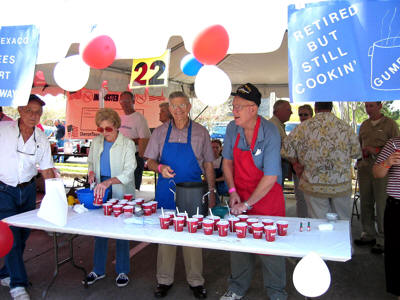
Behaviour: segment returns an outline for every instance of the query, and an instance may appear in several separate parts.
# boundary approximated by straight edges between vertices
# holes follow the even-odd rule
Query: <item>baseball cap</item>
[[[242,98],[253,102],[258,106],[260,106],[261,102],[261,94],[257,88],[252,84],[250,83],[246,83],[246,84],[239,86],[235,93],[231,93],[232,96],[238,96]]]
[[[31,94],[29,98],[28,103],[31,101],[36,101],[42,106],[44,106],[46,103],[37,96],[33,94]]]

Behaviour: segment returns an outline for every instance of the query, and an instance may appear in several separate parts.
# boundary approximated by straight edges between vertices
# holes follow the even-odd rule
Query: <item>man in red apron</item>
[[[210,137],[206,128],[188,118],[191,105],[187,96],[181,92],[173,92],[169,97],[169,106],[173,119],[155,129],[144,154],[148,159],[149,168],[160,173],[156,190],[156,199],[158,206],[167,209],[175,209],[174,194],[169,190],[174,188],[174,184],[170,184],[172,180],[176,183],[187,182],[202,182],[201,174],[205,173],[210,192],[209,207],[213,207],[215,203],[215,179],[213,165],[214,155],[212,150]],[[157,268],[157,280],[158,284],[155,293],[156,298],[165,297],[173,284],[176,254],[176,246],[160,244],[158,249]],[[206,291],[202,274],[202,248],[183,247],[183,253],[187,280],[196,298],[206,298]]]
[[[224,143],[223,154],[224,159],[223,166],[226,181],[229,187],[231,211],[235,214],[247,213],[257,215],[285,216],[285,207],[282,187],[276,182],[281,182],[281,176],[280,136],[276,127],[270,122],[258,115],[258,108],[261,102],[261,94],[254,85],[248,83],[239,87],[236,93],[231,93],[234,97],[232,105],[234,120],[227,127]],[[287,299],[287,294],[285,290],[286,281],[285,266],[285,258],[280,256],[258,255],[249,253],[231,252],[231,273],[228,291],[219,299],[224,300],[242,299],[249,287],[252,279],[256,256],[260,258],[263,270],[264,284],[270,299]]]

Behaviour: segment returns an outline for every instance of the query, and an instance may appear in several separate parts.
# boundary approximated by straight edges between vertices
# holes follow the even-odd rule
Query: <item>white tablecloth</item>
[[[66,226],[62,227],[52,224],[37,217],[37,210],[32,211],[10,217],[3,220],[11,225],[28,228],[56,232],[131,240],[154,243],[158,243],[243,252],[278,255],[282,256],[303,257],[311,251],[318,253],[324,260],[341,261],[351,260],[350,226],[348,221],[337,221],[334,225],[334,231],[318,231],[318,225],[326,222],[325,220],[275,217],[267,217],[276,220],[287,220],[289,224],[287,236],[277,236],[275,242],[267,242],[264,237],[260,240],[254,239],[249,233],[245,239],[238,239],[235,233],[228,233],[228,237],[219,237],[218,232],[214,231],[213,235],[204,235],[203,229],[194,234],[188,233],[186,226],[183,232],[175,232],[172,226],[167,230],[162,230],[158,224],[158,214],[138,219],[141,224],[127,224],[123,215],[116,218],[112,216],[103,216],[103,209],[90,210],[86,213],[78,214],[70,209]],[[307,231],[307,221],[311,222],[311,231]],[[303,232],[299,231],[300,220],[303,222]],[[152,225],[151,221],[156,224]]]

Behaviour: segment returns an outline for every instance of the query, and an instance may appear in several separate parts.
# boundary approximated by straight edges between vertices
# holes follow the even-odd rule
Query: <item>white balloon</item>
[[[227,101],[230,96],[232,89],[231,82],[227,74],[216,66],[214,65],[206,65],[201,68],[196,77],[194,85],[195,91],[197,98],[205,104],[211,106],[217,106]]]
[[[89,66],[85,64],[80,55],[74,55],[65,58],[58,62],[55,67],[53,73],[54,78],[57,84],[63,89],[67,91],[75,91],[79,90],[85,86],[89,78],[90,68]]]
[[[307,297],[317,297],[325,293],[328,289],[330,285],[331,279],[330,273],[328,267],[316,252],[311,252],[301,259],[295,268],[293,275],[293,281],[294,285],[298,292]]]

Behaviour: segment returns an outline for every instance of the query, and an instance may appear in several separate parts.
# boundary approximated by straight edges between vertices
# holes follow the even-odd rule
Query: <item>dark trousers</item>
[[[400,222],[400,200],[394,198],[389,196],[387,200],[386,207],[384,215],[384,231],[385,253],[384,258],[385,266],[386,282],[387,292],[400,296],[400,278],[399,274],[400,266],[400,238],[399,234]]]
[[[13,234],[14,240],[11,251],[5,256],[5,265],[0,270],[0,278],[10,277],[11,281],[10,284],[10,288],[21,286],[27,287],[28,281],[25,267],[23,259],[23,255],[26,243],[30,233],[29,229],[11,226],[11,229]],[[10,186],[2,183],[0,183],[0,220],[18,214],[35,209],[36,203],[36,184],[34,180],[33,182],[27,185],[23,188]]]
[[[144,167],[144,159],[140,157],[138,153],[136,153],[135,157],[136,155],[137,166],[134,173],[135,177],[135,188],[138,190],[140,190],[141,182],[142,182],[142,178]]]

